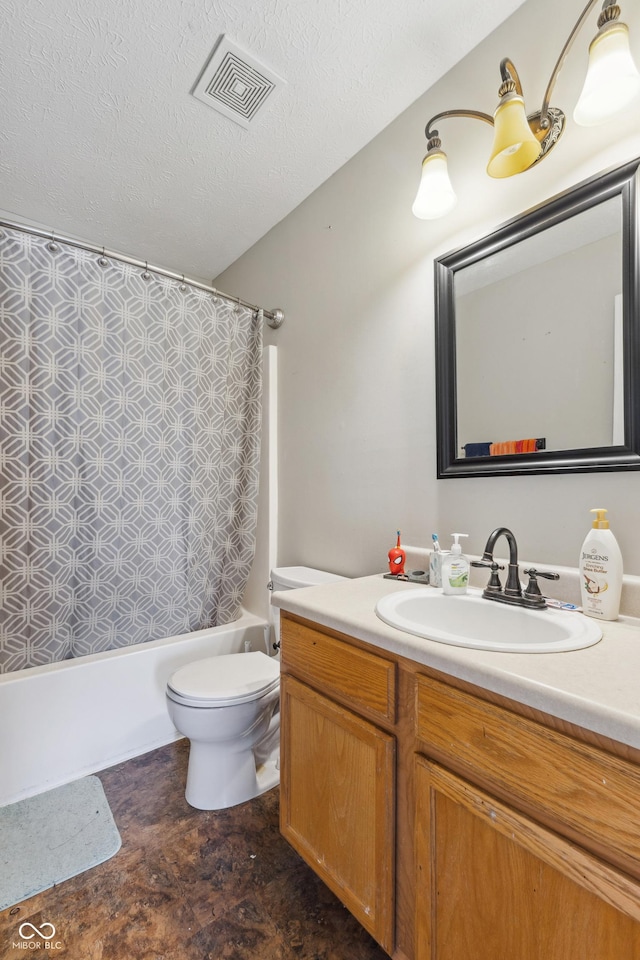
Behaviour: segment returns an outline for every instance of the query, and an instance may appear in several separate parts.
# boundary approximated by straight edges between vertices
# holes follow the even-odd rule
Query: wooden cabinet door
[[[395,784],[395,738],[289,676],[283,674],[281,692],[281,830],[284,836],[387,952],[393,952],[395,828],[394,792]]]
[[[620,960],[640,960],[640,884],[586,852],[421,756],[416,758],[416,960]]]

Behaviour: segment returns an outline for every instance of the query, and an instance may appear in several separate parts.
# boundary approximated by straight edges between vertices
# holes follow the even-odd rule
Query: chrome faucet
[[[489,535],[481,561],[472,561],[473,567],[491,567],[491,578],[483,593],[483,597],[500,602],[537,609],[546,608],[547,604],[539,589],[537,577],[558,580],[559,574],[538,571],[534,568],[524,571],[530,578],[528,586],[523,594],[519,576],[517,543],[513,532],[505,527],[498,527]],[[509,559],[507,579],[503,590],[497,571],[502,569],[494,559],[495,544],[501,536],[505,537],[509,546]]]

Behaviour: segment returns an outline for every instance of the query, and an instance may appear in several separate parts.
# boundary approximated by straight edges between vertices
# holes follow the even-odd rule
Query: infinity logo
[[[36,935],[40,937],[44,940],[50,940],[55,936],[56,930],[52,923],[44,923],[40,929],[29,922],[23,922],[19,928],[19,933],[22,938],[26,940],[30,940]],[[49,928],[52,932],[48,935],[44,932],[45,928]],[[24,932],[30,928],[32,932],[30,933]]]

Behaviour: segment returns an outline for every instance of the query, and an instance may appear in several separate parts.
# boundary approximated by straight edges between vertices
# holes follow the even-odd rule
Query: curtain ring
[[[52,252],[56,252],[59,248],[59,247],[55,240],[54,231],[52,231],[51,235],[51,239],[47,245],[47,249]]]
[[[218,304],[220,302],[220,298],[218,296],[218,292],[217,290],[214,286],[212,289],[212,299],[214,304]]]
[[[185,282],[185,276],[183,273],[182,277],[182,281],[179,287],[180,291],[184,292],[187,290],[187,286]]]
[[[240,297],[237,297],[237,302],[234,306],[234,311],[236,314],[240,312],[241,306]]]
[[[148,263],[149,262],[145,261],[145,270],[141,275],[142,279],[146,281],[150,279],[151,275],[148,270]]]
[[[102,254],[98,259],[98,264],[103,267],[108,265],[108,261],[105,255],[105,247],[103,246],[102,250]]]

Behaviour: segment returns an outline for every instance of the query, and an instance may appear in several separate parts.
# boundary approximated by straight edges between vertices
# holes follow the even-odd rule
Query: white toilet
[[[236,654],[227,654],[193,662],[177,670],[169,679],[166,691],[168,712],[177,730],[191,741],[185,797],[191,806],[204,810],[222,809],[243,802],[276,785],[279,779],[277,773],[270,783],[259,785],[257,776],[254,748],[267,733],[279,699],[279,663],[260,651]]]
[[[166,690],[168,712],[178,732],[190,740],[190,750],[185,797],[190,806],[204,810],[222,809],[253,799],[279,783],[279,661],[258,650],[245,653],[228,654],[195,661],[180,668],[169,678]],[[270,586],[278,590],[314,585],[344,578],[306,567],[272,569]],[[279,639],[277,622],[275,638]]]

